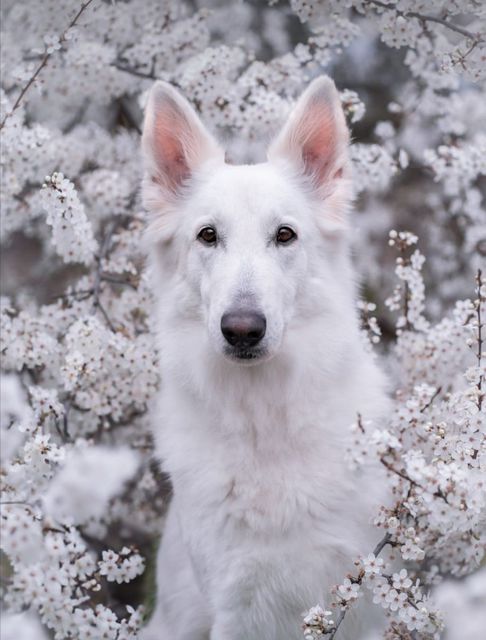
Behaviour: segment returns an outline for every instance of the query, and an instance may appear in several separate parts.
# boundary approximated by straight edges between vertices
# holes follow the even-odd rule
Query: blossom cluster
[[[483,188],[486,158],[484,129],[485,9],[476,0],[427,2],[416,0],[298,0],[243,3],[208,0],[128,0],[120,3],[95,0],[5,0],[3,8],[0,103],[2,247],[5,276],[0,308],[2,370],[0,414],[1,457],[2,599],[8,611],[2,632],[41,638],[42,627],[57,639],[136,639],[150,587],[151,549],[161,530],[170,487],[151,457],[150,408],[159,382],[149,279],[143,260],[146,217],[139,200],[141,114],[151,83],[160,78],[181,89],[210,128],[225,140],[228,162],[262,161],[268,141],[310,79],[323,71],[335,77],[354,142],[350,151],[357,208],[353,236],[355,262],[364,284],[359,310],[367,347],[388,366],[394,392],[393,412],[384,426],[357,416],[347,462],[355,468],[377,459],[387,473],[394,504],[384,505],[376,520],[378,544],[334,590],[329,602],[314,606],[304,619],[306,637],[337,636],[347,611],[364,593],[390,617],[386,639],[437,636],[443,622],[428,592],[445,601],[453,588],[444,575],[484,584],[475,572],[484,551],[485,472],[484,270],[486,235]]]
[[[409,255],[418,240],[412,233],[391,230],[389,244],[398,251],[396,271],[399,283],[388,305],[399,312],[396,323],[397,339],[390,358],[403,364],[393,413],[385,424],[374,424],[360,415],[352,428],[352,439],[347,453],[348,463],[355,469],[378,461],[388,473],[393,500],[391,504],[381,507],[374,524],[385,533],[375,550],[366,557],[355,559],[356,571],[333,588],[334,598],[330,612],[314,607],[304,616],[304,634],[307,639],[335,636],[348,610],[367,588],[372,594],[372,602],[385,610],[389,619],[388,638],[407,638],[409,633],[420,633],[419,638],[439,639],[444,628],[442,615],[424,589],[440,583],[442,575],[463,578],[479,568],[486,554],[485,516],[486,512],[486,431],[485,390],[486,370],[483,342],[486,308],[486,279],[480,270],[476,276],[475,298],[457,304],[452,315],[435,326],[424,320],[422,313],[424,287],[421,272],[422,261],[412,262]],[[413,277],[404,276],[404,264],[413,270]],[[406,566],[396,572],[397,559]]]
[[[88,264],[92,261],[97,247],[92,228],[89,222],[83,207],[77,195],[73,184],[61,174],[55,173],[51,176],[46,176],[41,193],[41,205],[46,211],[46,223],[52,227],[52,239],[58,254],[67,262],[72,262]]]

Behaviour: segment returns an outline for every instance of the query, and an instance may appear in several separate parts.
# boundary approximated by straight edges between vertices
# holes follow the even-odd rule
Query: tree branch
[[[484,40],[485,36],[479,33],[474,33],[468,30],[437,16],[427,14],[423,14],[413,11],[401,11],[394,5],[387,4],[379,0],[366,0],[366,5],[373,5],[388,10],[392,10],[396,12],[396,14],[405,18],[415,18],[424,22],[433,22],[449,29],[467,38],[476,42],[480,42]]]

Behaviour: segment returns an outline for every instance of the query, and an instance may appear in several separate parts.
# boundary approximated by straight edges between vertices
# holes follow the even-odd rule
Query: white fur
[[[157,454],[173,480],[174,494],[159,552],[157,608],[142,637],[159,640],[301,640],[301,613],[311,606],[330,602],[329,588],[353,569],[352,558],[371,551],[380,535],[368,525],[380,496],[376,477],[351,473],[343,460],[350,427],[358,411],[371,418],[381,417],[387,406],[382,375],[362,346],[355,309],[355,292],[346,231],[348,216],[347,148],[348,135],[333,82],[321,77],[308,88],[272,149],[267,163],[251,166],[226,166],[219,148],[186,102],[164,83],[155,85],[149,102],[144,133],[146,157],[145,200],[154,217],[149,233],[153,244],[154,286],[157,299],[162,386],[154,430]],[[242,362],[227,354],[220,326],[222,314],[237,303],[264,313],[268,324],[260,358]],[[350,614],[340,628],[339,640],[357,640],[360,616]],[[219,243],[208,247],[197,239],[198,230],[209,223],[218,230]],[[277,228],[285,223],[298,233],[296,242],[279,246],[274,239]],[[171,153],[179,165],[174,172],[164,156],[164,131],[171,132]],[[177,116],[163,108],[168,100],[181,111]],[[319,120],[324,116],[326,133],[323,138]],[[158,138],[154,139],[154,123],[159,121]],[[173,123],[183,122],[181,133]],[[304,151],[310,140],[311,153]]]

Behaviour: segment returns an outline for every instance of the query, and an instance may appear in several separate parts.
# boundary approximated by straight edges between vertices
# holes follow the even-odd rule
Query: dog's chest
[[[258,593],[264,594],[262,602],[293,602],[292,620],[297,619],[308,603],[322,600],[328,586],[338,581],[349,568],[350,559],[372,548],[367,525],[373,510],[369,508],[373,485],[353,476],[344,461],[350,424],[356,412],[349,393],[346,405],[314,401],[307,388],[307,396],[278,404],[284,397],[274,393],[272,403],[265,397],[258,404],[253,396],[248,402],[225,401],[225,396],[217,396],[216,409],[204,410],[200,404],[173,395],[176,401],[166,405],[165,412],[169,419],[159,441],[159,450],[173,479],[175,503],[182,538],[191,560],[197,582],[202,592],[213,594],[249,593],[253,602],[261,602]]]
[[[293,438],[286,439],[282,434],[273,440],[255,444],[247,443],[234,450],[234,455],[228,458],[227,463],[222,465],[222,471],[228,488],[222,508],[226,516],[234,521],[235,526],[240,526],[256,532],[274,533],[278,532],[282,534],[313,520],[322,518],[339,487],[339,480],[335,474],[330,473],[330,467],[336,468],[333,460],[326,465],[323,448],[312,448],[304,441]]]
[[[232,430],[225,433],[201,430],[191,435],[191,451],[197,452],[197,462],[174,477],[176,493],[181,489],[180,495],[192,512],[197,511],[202,522],[208,519],[215,527],[220,523],[227,530],[266,535],[286,535],[293,530],[318,526],[329,519],[329,515],[344,499],[349,500],[353,482],[343,460],[345,445],[341,425],[331,424],[327,415],[328,428],[323,430],[322,421],[309,422],[301,415],[297,419],[275,411],[267,414],[263,422],[252,422],[250,412],[243,413],[239,417],[232,415]]]
[[[248,438],[217,441],[204,452],[200,450],[200,467],[184,483],[180,493],[179,512],[183,521],[184,536],[197,574],[202,584],[209,586],[229,577],[251,589],[269,579],[268,590],[278,591],[285,583],[298,601],[317,597],[326,579],[337,580],[344,567],[342,559],[352,557],[358,550],[357,531],[363,537],[363,525],[367,520],[355,481],[347,471],[337,439],[325,439],[322,429],[307,427],[306,432],[286,433],[280,424],[282,430],[272,439],[259,434]]]

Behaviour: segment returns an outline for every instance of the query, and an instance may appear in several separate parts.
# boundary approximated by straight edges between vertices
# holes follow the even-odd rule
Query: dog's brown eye
[[[197,237],[198,239],[207,244],[215,244],[217,239],[216,231],[213,227],[207,226],[200,230]]]
[[[287,226],[281,226],[277,232],[276,239],[277,243],[286,244],[296,239],[297,235],[293,229]]]

